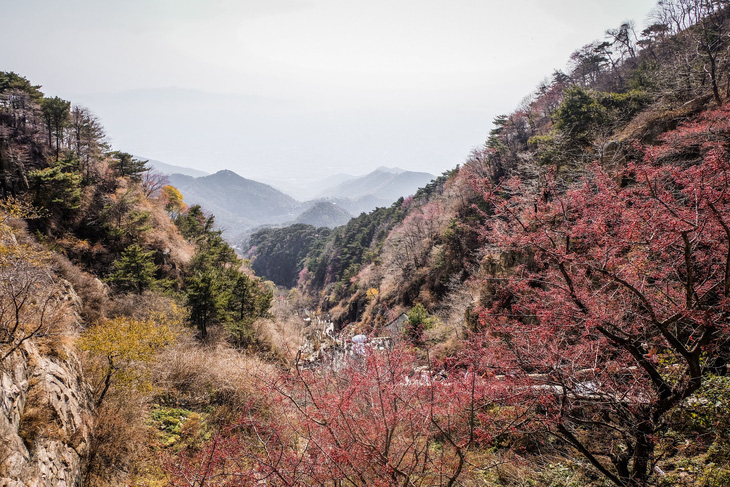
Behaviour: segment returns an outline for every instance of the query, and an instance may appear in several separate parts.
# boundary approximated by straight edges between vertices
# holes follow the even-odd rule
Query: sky
[[[465,161],[472,149],[483,144],[495,115],[512,112],[521,100],[556,69],[565,69],[570,53],[630,19],[640,32],[656,0],[41,0],[0,0],[5,19],[0,34],[0,70],[14,71],[41,85],[44,92],[87,107],[100,118],[115,149],[211,173],[228,168],[243,176],[283,187],[304,184],[338,173],[365,174],[382,165],[439,174]]]

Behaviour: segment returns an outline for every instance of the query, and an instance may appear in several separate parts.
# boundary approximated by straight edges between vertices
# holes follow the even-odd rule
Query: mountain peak
[[[242,179],[246,179],[241,176],[233,171],[228,169],[225,169],[218,171],[211,176],[224,177],[234,177]]]
[[[376,170],[377,171],[393,174],[400,174],[406,171],[400,168],[396,167],[379,166]]]

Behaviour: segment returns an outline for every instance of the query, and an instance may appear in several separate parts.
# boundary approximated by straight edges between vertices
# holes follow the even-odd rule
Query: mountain
[[[186,205],[200,205],[205,210],[215,215],[217,225],[221,228],[229,241],[235,240],[248,229],[263,224],[274,224],[294,220],[298,214],[301,204],[289,196],[266,184],[244,178],[230,170],[223,170],[209,176],[193,177],[180,174],[169,175],[170,183],[182,192]]]
[[[225,238],[230,242],[240,242],[255,227],[296,223],[304,223],[319,227],[334,227],[346,224],[352,216],[367,212],[379,207],[387,207],[400,198],[413,194],[433,179],[432,174],[382,167],[367,175],[359,177],[342,174],[333,175],[313,186],[325,187],[318,197],[302,203],[270,185],[244,178],[229,170],[220,171],[212,175],[198,177],[182,174],[169,174],[171,184],[179,189],[188,205],[199,205],[206,211],[215,214],[217,226],[224,231]]]
[[[305,211],[296,218],[296,223],[302,223],[318,227],[325,227],[332,228],[346,224],[352,217],[350,212],[334,203],[329,201],[319,201],[310,208]]]
[[[381,167],[364,176],[353,178],[322,190],[317,196],[321,198],[339,198],[348,199],[353,202],[347,209],[355,214],[370,211],[377,207],[388,206],[401,197],[405,197],[413,194],[420,188],[428,184],[436,176],[423,172],[415,172]]]
[[[341,173],[336,173],[323,178],[310,177],[312,178],[295,177],[290,175],[283,176],[276,178],[267,178],[261,179],[261,182],[268,184],[301,201],[307,201],[316,199],[322,188],[329,188],[358,177],[349,174]]]
[[[317,182],[318,186],[327,188],[336,186],[341,184],[358,178],[358,176],[354,176],[349,174],[342,173],[338,173],[329,176]]]
[[[185,167],[168,164],[160,161],[139,156],[134,157],[141,160],[147,160],[148,165],[155,170],[167,175],[180,174],[195,177],[201,177],[209,175],[209,173],[202,171]]]
[[[485,144],[474,150],[464,164],[434,179],[405,200],[361,214],[334,230],[299,224],[253,232],[247,262],[240,261],[194,211],[183,212],[176,198],[147,198],[153,188],[119,153],[104,154],[106,143],[93,115],[81,109],[72,112],[84,144],[67,127],[57,127],[55,145],[49,114],[68,115],[70,102],[38,92],[38,87],[13,72],[0,75],[0,226],[0,485],[182,485],[186,479],[234,484],[250,477],[297,485],[351,484],[558,485],[626,486],[727,485],[730,477],[730,400],[728,303],[730,299],[730,196],[726,174],[730,173],[730,99],[718,89],[728,81],[727,69],[705,69],[730,65],[730,12],[725,1],[661,0],[658,14],[688,28],[656,24],[644,32],[641,45],[632,45],[631,24],[605,32],[617,42],[596,41],[573,53],[570,73],[556,72],[511,113],[496,117]],[[350,200],[339,196],[299,203],[269,186],[223,171],[206,177],[173,176],[177,186],[241,228],[259,218],[271,222],[334,215]],[[377,200],[383,185],[339,182],[356,202]],[[679,7],[720,8],[693,25]],[[397,179],[407,172],[380,167],[376,180]],[[295,290],[277,289],[253,277],[253,272]]]

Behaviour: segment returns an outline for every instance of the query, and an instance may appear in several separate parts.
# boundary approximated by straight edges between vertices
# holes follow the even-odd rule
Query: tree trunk
[[[644,487],[648,484],[650,460],[654,450],[654,443],[651,437],[653,429],[648,421],[638,426],[638,431],[636,437],[636,446],[634,454],[634,460],[632,468],[632,473],[630,481],[627,485],[639,487]]]
[[[718,85],[716,71],[716,60],[713,58],[711,58],[710,67],[710,76],[712,89],[714,98],[718,106],[722,106],[723,102],[720,95]]]

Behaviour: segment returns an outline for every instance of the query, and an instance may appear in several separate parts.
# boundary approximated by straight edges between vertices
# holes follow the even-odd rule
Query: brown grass
[[[276,369],[272,364],[265,362],[256,356],[239,352],[222,340],[203,347],[191,337],[185,337],[175,346],[169,348],[162,353],[158,362],[152,369],[152,381],[157,389],[158,397],[163,404],[197,410],[213,404],[217,409],[217,415],[236,419],[242,410],[253,405],[264,408],[260,391],[263,384],[275,375]]]
[[[162,203],[156,200],[142,197],[138,203],[139,209],[150,213],[150,224],[153,230],[143,233],[143,238],[145,246],[169,252],[170,261],[176,265],[188,263],[195,250],[194,246],[184,239],[180,234],[176,226],[171,220]]]
[[[172,299],[150,291],[140,294],[135,293],[115,295],[108,305],[107,314],[109,318],[124,316],[139,319],[145,319],[155,312],[162,312],[172,309],[175,303]]]
[[[296,301],[286,296],[281,292],[276,292],[271,310],[274,319],[268,320],[260,320],[255,324],[257,332],[270,344],[271,348],[277,356],[287,363],[291,363],[304,340],[303,329],[303,323],[297,312]]]
[[[38,439],[42,438],[62,441],[64,438],[63,432],[58,422],[58,417],[56,411],[47,400],[46,393],[37,377],[32,377],[29,382],[27,399],[20,418],[18,434],[29,448],[31,452]]]
[[[97,278],[71,263],[69,259],[62,255],[54,252],[51,257],[52,265],[55,272],[71,283],[75,291],[81,299],[82,307],[80,314],[84,322],[89,323],[95,322],[105,317],[109,304],[108,287]]]
[[[96,411],[95,420],[84,478],[83,486],[90,487],[105,485],[127,485],[128,476],[133,470],[140,468],[139,459],[146,446],[147,440],[147,428],[143,421],[146,416],[146,397],[125,389],[122,393],[114,393],[106,398],[101,407]]]

